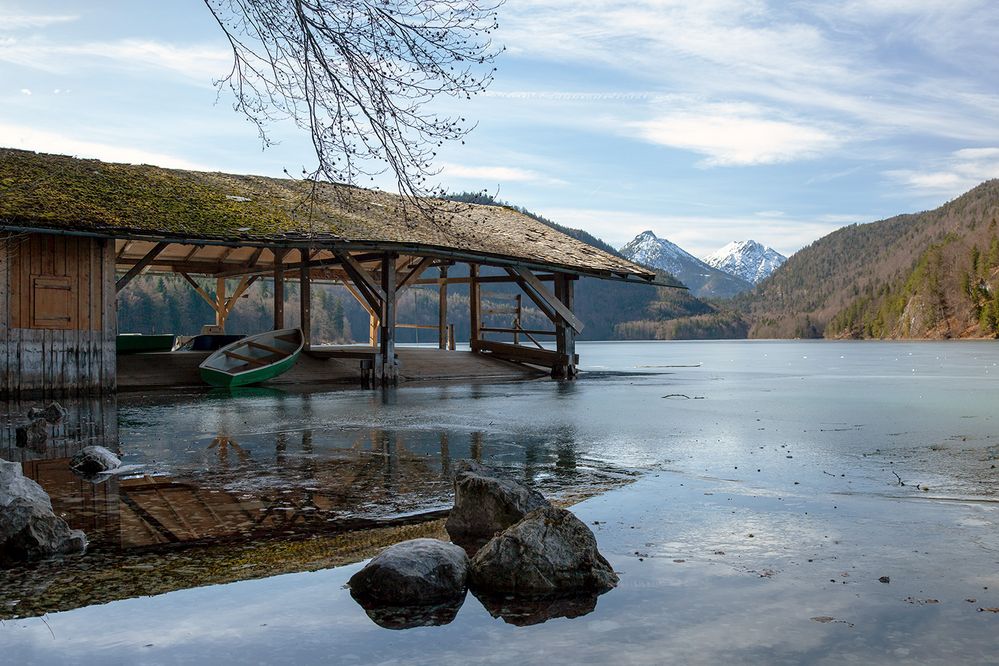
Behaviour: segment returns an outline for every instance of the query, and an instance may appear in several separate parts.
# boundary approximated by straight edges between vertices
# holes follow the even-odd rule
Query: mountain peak
[[[621,249],[621,254],[630,260],[653,268],[665,271],[677,277],[698,296],[730,296],[750,288],[751,284],[738,277],[713,268],[667,239],[658,237],[649,229],[638,235]]]
[[[733,241],[702,259],[706,264],[712,267],[743,279],[754,284],[758,283],[767,277],[786,261],[786,257],[769,247],[765,246],[753,239],[740,241]]]

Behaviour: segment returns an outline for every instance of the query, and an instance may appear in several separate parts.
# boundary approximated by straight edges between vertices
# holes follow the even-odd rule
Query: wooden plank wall
[[[7,236],[0,246],[0,283],[5,287],[0,302],[0,319],[3,323],[0,377],[0,399],[16,399],[24,397],[54,397],[85,393],[113,391],[115,387],[115,349],[116,327],[113,244],[106,240],[42,234]],[[61,281],[69,285],[68,302],[38,303],[50,293],[35,288],[36,278],[65,278]],[[55,324],[50,317],[42,318],[38,312],[65,309],[65,317]],[[54,292],[60,300],[68,298],[66,293]]]

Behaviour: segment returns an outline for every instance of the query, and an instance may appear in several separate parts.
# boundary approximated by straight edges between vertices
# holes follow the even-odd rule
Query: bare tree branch
[[[490,35],[497,27],[497,11],[503,0],[203,0],[229,41],[233,56],[232,70],[216,84],[232,91],[234,108],[255,124],[265,148],[272,143],[268,129],[273,122],[289,119],[310,133],[316,159],[315,169],[302,172],[308,178],[356,185],[390,170],[405,201],[424,211],[424,197],[441,194],[431,182],[439,172],[432,163],[443,143],[461,140],[473,128],[462,117],[441,117],[426,108],[439,95],[468,99],[486,90],[496,70],[491,65],[502,49],[493,46]]]

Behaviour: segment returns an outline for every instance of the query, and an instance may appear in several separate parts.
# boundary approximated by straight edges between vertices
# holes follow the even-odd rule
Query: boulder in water
[[[461,547],[435,539],[422,538],[402,542],[385,549],[349,579],[350,594],[367,609],[374,607],[398,607],[425,606],[462,600],[465,594],[468,569],[468,557]]]
[[[475,462],[466,461],[461,464],[455,478],[455,503],[446,522],[446,530],[453,541],[462,545],[481,544],[516,523],[533,510],[551,505],[539,492],[514,480],[499,476],[493,471]]]
[[[83,531],[71,529],[64,520],[54,514],[49,497],[37,483],[23,476],[20,464],[0,460],[0,563],[40,559],[60,554],[77,554],[85,551],[87,543]]]
[[[57,402],[53,402],[43,408],[30,408],[27,414],[29,419],[44,418],[48,423],[53,424],[57,423],[63,419],[67,413],[66,409]]]
[[[503,594],[529,598],[572,595],[587,591],[603,592],[617,585],[618,577],[607,561],[598,551],[595,537],[590,529],[568,510],[552,507],[545,507],[531,512],[519,522],[491,540],[476,554],[471,563],[470,581],[474,590],[489,594]]]
[[[86,476],[94,476],[115,469],[121,465],[121,461],[116,455],[106,448],[101,446],[87,446],[75,455],[70,462],[71,469],[81,475]]]

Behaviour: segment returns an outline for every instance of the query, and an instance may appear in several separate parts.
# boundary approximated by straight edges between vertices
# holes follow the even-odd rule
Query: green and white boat
[[[199,367],[201,378],[210,385],[224,387],[233,387],[261,383],[278,376],[290,369],[296,362],[304,345],[302,330],[295,328],[271,331],[246,337],[221,348],[210,355]]]
[[[127,333],[118,335],[116,339],[116,350],[118,354],[126,354],[168,352],[172,350],[175,344],[176,336],[172,334],[137,334]]]

